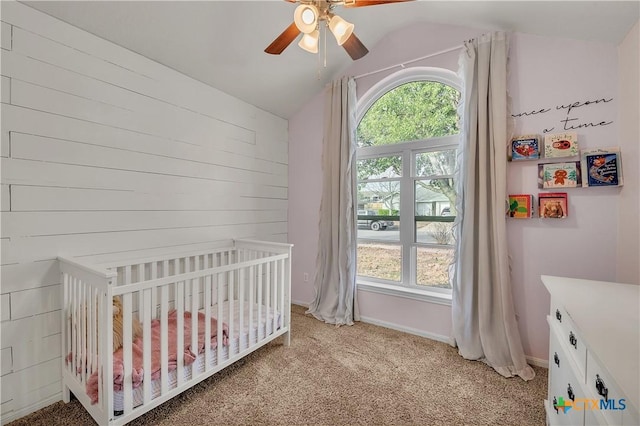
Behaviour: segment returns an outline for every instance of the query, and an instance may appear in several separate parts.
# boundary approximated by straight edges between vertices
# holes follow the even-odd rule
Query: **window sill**
[[[449,293],[442,293],[433,291],[418,289],[402,287],[386,284],[374,282],[358,280],[357,283],[357,289],[369,292],[405,298],[432,303],[451,306],[452,300],[452,295]]]

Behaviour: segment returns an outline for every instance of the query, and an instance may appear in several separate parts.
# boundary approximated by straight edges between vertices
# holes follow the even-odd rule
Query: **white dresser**
[[[549,425],[640,425],[640,286],[551,276],[541,276],[542,281],[551,295],[551,310],[547,319],[550,329],[548,399],[544,401]],[[563,409],[562,404],[571,407]]]

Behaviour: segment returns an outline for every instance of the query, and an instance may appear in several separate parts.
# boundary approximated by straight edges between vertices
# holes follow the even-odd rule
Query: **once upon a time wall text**
[[[529,111],[520,112],[516,114],[512,114],[512,117],[516,118],[546,114],[552,111],[559,111],[566,110],[566,115],[562,119],[555,123],[549,123],[553,125],[543,128],[543,133],[547,133],[555,131],[562,131],[575,130],[592,127],[605,126],[612,124],[614,120],[601,119],[590,121],[581,121],[577,114],[585,109],[584,107],[589,108],[596,105],[611,102],[614,98],[598,98],[590,100],[580,100],[574,101],[564,104],[564,103],[550,107],[540,108],[535,108]]]

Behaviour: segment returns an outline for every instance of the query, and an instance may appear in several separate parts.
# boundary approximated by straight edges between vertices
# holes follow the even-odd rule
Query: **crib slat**
[[[69,285],[69,275],[65,272],[61,273],[62,279],[62,305],[61,326],[62,348],[63,346],[62,359],[62,369],[63,371],[69,368],[69,364],[66,360],[69,353],[69,337],[70,333],[69,324],[69,296],[70,292]],[[65,390],[63,384],[63,398],[66,404],[67,393]]]
[[[91,286],[86,286],[86,298],[88,307],[86,324],[87,330],[86,355],[86,377],[89,378],[92,373],[92,365],[94,342],[97,337],[95,324],[94,321],[96,304],[95,306],[94,290]]]
[[[280,295],[280,301],[278,311],[279,315],[281,319],[280,324],[281,327],[284,326],[283,319],[284,321],[285,303],[285,283],[286,279],[285,266],[285,259],[280,261],[280,277],[279,281]]]
[[[254,313],[255,291],[255,267],[250,265],[249,270],[249,296],[248,300],[249,304],[248,311],[249,309],[249,330],[248,337],[250,344],[253,340],[254,326]]]
[[[164,396],[168,391],[168,297],[168,285],[162,286],[161,295],[161,312],[160,316],[161,320],[161,342],[160,346],[161,352],[161,392]],[[168,262],[165,262],[166,269],[163,271],[168,272]]]
[[[197,356],[199,351],[198,338],[198,316],[199,294],[199,290],[198,286],[199,278],[190,280],[191,288],[191,344],[192,352]],[[197,255],[194,259],[193,271],[199,270],[199,258]],[[196,373],[194,364],[192,364],[192,377],[195,377]]]
[[[271,262],[266,262],[266,272],[265,276],[266,282],[266,301],[265,306],[266,304],[265,323],[265,337],[269,335],[269,314],[271,311],[271,307],[272,283],[271,279],[272,277],[272,273]]]
[[[137,282],[140,282],[145,281],[146,271],[145,272],[146,266],[143,262],[142,264],[138,264],[137,275]],[[137,310],[138,314],[138,318],[140,318],[142,314],[143,306],[142,295],[143,294],[139,293],[137,294],[138,298],[138,305]]]
[[[176,283],[176,293],[175,302],[177,314],[177,348],[177,386],[181,386],[184,381],[184,373],[183,369],[184,365],[184,352],[182,349],[184,345],[184,281],[180,281]]]
[[[238,326],[239,336],[244,335],[244,317],[245,309],[244,311],[245,297],[245,268],[241,268],[238,272],[238,289],[239,311],[239,321]],[[251,344],[250,343],[249,339],[247,334],[247,345]],[[240,259],[237,260],[242,261],[241,253],[239,255]]]
[[[275,261],[274,264],[273,273],[274,277],[273,282],[273,299],[272,305],[273,313],[272,328],[272,332],[275,332],[277,329],[277,317],[276,312],[277,308],[278,294],[279,279],[278,274],[279,270],[278,267],[279,261]]]
[[[80,325],[79,330],[79,358],[81,382],[86,384],[86,344],[87,330],[86,323],[88,307],[86,297],[86,285],[81,285],[78,291],[80,300],[80,304],[83,308],[80,313],[79,321]]]
[[[143,364],[144,378],[143,376],[144,403],[147,404],[151,399],[151,392],[152,388],[151,383],[151,323],[153,306],[152,301],[152,293],[156,293],[151,289],[149,289],[144,291],[142,299],[143,299],[143,310],[139,312],[143,328]]]
[[[223,333],[223,323],[224,319],[223,314],[223,287],[220,279],[221,273],[213,275],[214,280],[214,284],[217,290],[217,312],[216,316],[217,320],[217,336],[218,340],[217,351],[217,359],[218,363],[222,363],[223,349],[222,341]],[[230,345],[229,346],[229,356],[231,352]],[[233,336],[229,335],[230,341]]]
[[[72,316],[72,337],[71,348],[72,358],[71,363],[72,373],[77,377],[78,367],[78,334],[80,333],[79,326],[80,326],[78,321],[80,309],[78,286],[78,279],[73,276],[71,284],[73,290],[72,297],[73,301],[72,302],[73,307]]]
[[[235,336],[234,310],[234,276],[233,271],[227,271],[228,280],[227,278],[228,294],[228,319],[227,317],[229,332],[229,336]],[[241,351],[240,342],[240,334],[236,351]],[[228,355],[231,356],[231,347]]]
[[[113,378],[114,369],[113,368],[113,332],[101,333],[101,339],[102,345],[101,354],[104,356],[100,357],[105,360],[101,368],[103,375],[100,379],[103,387],[103,399],[101,400],[102,406],[105,411],[112,409],[114,399]],[[101,294],[100,309],[100,321],[105,324],[105,330],[113,330],[113,308],[111,287],[114,282],[110,281],[107,288],[107,292]]]
[[[211,307],[212,287],[211,289],[212,281],[212,276],[208,274],[205,278],[205,301],[204,305],[205,311],[205,369],[206,372],[208,370],[212,360],[211,359]],[[208,266],[208,257],[205,257],[205,268],[209,267]]]
[[[258,317],[257,338],[256,336],[257,341],[261,340],[262,322],[262,308],[264,303],[263,298],[263,264],[258,264],[258,270],[257,281],[258,279],[257,287],[257,291],[258,297],[257,295],[258,307]]]
[[[80,279],[76,279],[75,283],[76,287],[76,304],[77,308],[76,315],[77,332],[76,337],[76,348],[75,352],[76,360],[76,374],[80,376],[79,379],[82,383],[81,373],[80,373],[82,366],[82,335],[84,331],[82,328],[82,323],[83,309],[82,298],[80,292],[82,287]]]
[[[97,339],[98,325],[96,319],[96,314],[97,304],[96,306],[97,289],[90,287],[88,289],[88,297],[89,303],[88,318],[89,338],[88,347],[87,370],[89,377],[93,374],[94,368],[94,363],[97,356],[96,348],[97,350]]]
[[[124,402],[124,414],[129,414],[133,408],[132,387],[132,375],[131,375],[133,363],[132,362],[132,293],[126,293],[122,296],[123,344],[123,358],[124,378],[123,382]]]
[[[131,283],[131,265],[126,265],[124,268],[124,283],[122,284],[126,285]]]
[[[272,283],[273,291],[273,297],[271,300],[271,311],[273,314],[273,318],[271,318],[271,331],[273,334],[276,330],[276,310],[278,307],[278,261],[273,262],[273,279]]]
[[[97,368],[98,355],[98,341],[99,337],[98,334],[100,331],[99,326],[100,324],[98,320],[98,298],[99,290],[93,287],[87,286],[87,297],[90,302],[89,304],[90,308],[88,314],[87,326],[89,331],[88,333],[89,339],[87,349],[88,356],[87,357],[87,376],[90,377]]]
[[[151,296],[152,318],[155,318],[157,315],[158,297],[158,293],[160,290],[160,288],[151,288]],[[151,262],[150,280],[154,280],[158,278],[158,270],[161,264],[160,262]]]

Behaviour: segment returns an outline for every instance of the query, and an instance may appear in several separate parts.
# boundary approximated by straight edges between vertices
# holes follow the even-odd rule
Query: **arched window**
[[[449,269],[454,257],[452,225],[456,214],[456,189],[454,178],[459,140],[459,121],[457,111],[460,98],[460,83],[453,71],[431,68],[410,68],[398,72],[377,83],[359,100],[357,138],[358,269],[359,282],[382,283],[412,289],[423,289],[443,293],[450,293]]]

